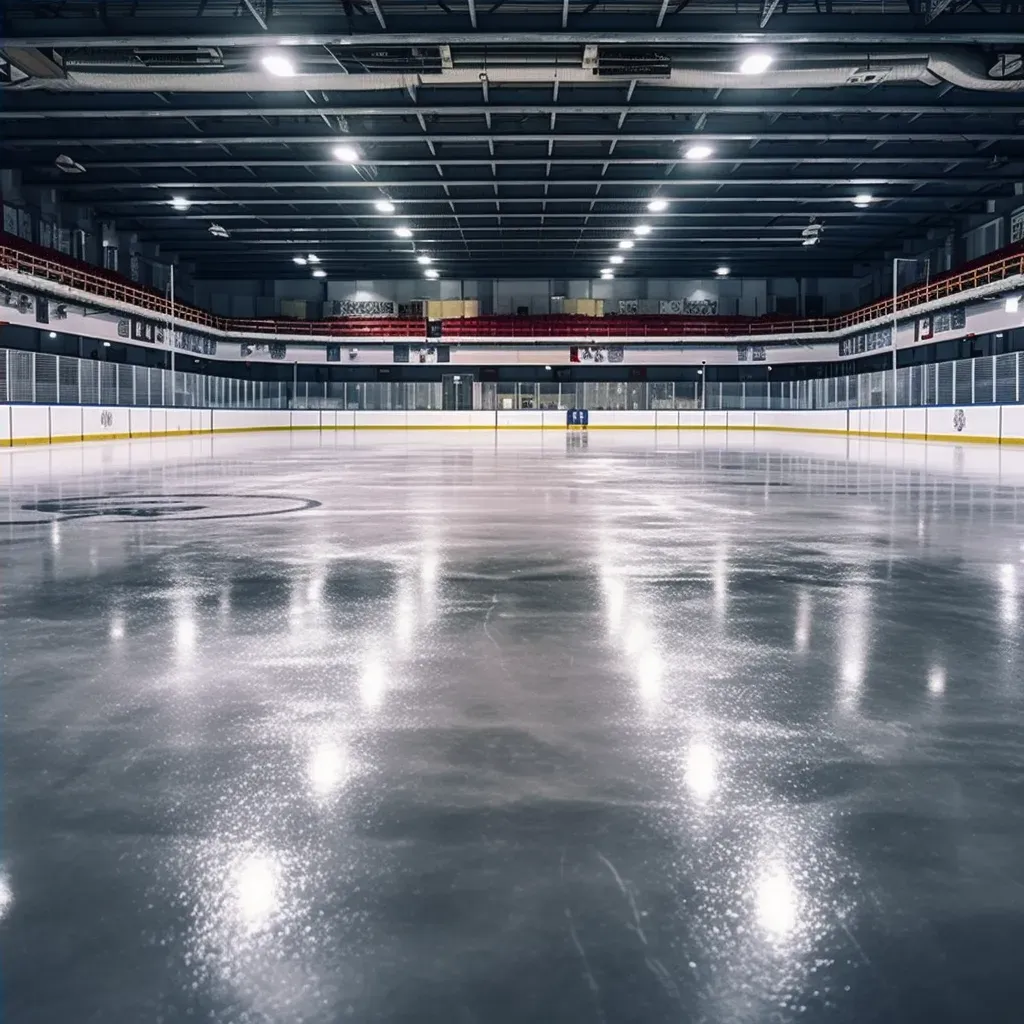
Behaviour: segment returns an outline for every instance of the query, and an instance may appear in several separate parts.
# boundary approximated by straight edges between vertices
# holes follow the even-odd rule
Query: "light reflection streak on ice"
[[[806,589],[801,588],[798,595],[794,644],[796,651],[804,654],[808,649],[810,639],[812,618],[812,605],[810,593]]]
[[[718,787],[718,770],[717,757],[713,747],[707,740],[695,740],[689,744],[685,757],[684,778],[687,789],[700,804],[710,799]]]
[[[1010,627],[1016,623],[1018,615],[1017,590],[1017,569],[1013,564],[1007,563],[1000,566],[998,574],[1000,597],[1000,618],[1004,625]]]
[[[871,623],[871,592],[865,585],[850,585],[842,594],[839,620],[840,638],[840,705],[847,710],[856,710],[866,671]]]
[[[657,639],[647,621],[644,609],[631,597],[626,579],[607,557],[602,557],[599,567],[599,574],[605,601],[605,610],[608,634],[620,649],[635,681],[641,703],[648,711],[652,711],[661,703],[664,668],[663,660],[658,648]]]

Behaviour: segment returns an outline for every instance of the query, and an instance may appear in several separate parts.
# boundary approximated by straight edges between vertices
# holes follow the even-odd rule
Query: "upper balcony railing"
[[[427,322],[419,319],[377,318],[336,318],[313,321],[286,319],[254,319],[221,317],[182,302],[171,303],[168,297],[110,272],[0,233],[0,267],[144,310],[157,319],[170,319],[225,333],[243,335],[261,334],[298,339],[365,339],[424,338]],[[602,317],[559,315],[519,317],[499,316],[445,320],[444,338],[545,339],[728,337],[759,339],[790,335],[815,335],[846,331],[893,316],[893,300],[889,297],[836,317],[789,319],[772,316],[752,318],[733,316],[614,315]],[[1024,274],[1024,244],[1019,244],[970,265],[898,293],[896,311],[905,311]]]

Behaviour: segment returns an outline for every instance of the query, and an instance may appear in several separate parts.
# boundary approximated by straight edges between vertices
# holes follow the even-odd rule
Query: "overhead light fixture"
[[[547,371],[551,371],[552,370],[552,366],[550,364],[546,364],[544,368],[546,372]]]
[[[622,249],[630,249],[634,247],[634,242],[630,239],[624,239],[619,241],[618,247]]]
[[[695,144],[690,146],[686,149],[684,154],[686,159],[692,161],[701,161],[710,157],[714,151],[712,147],[706,144]]]
[[[229,238],[229,231],[221,225],[217,223],[210,223],[208,230],[211,235],[218,238]]]
[[[57,332],[53,331],[49,331],[48,334],[49,338],[54,339],[57,337]]]
[[[870,194],[866,193],[862,193],[855,196],[853,200],[854,205],[859,208],[864,208],[868,206],[872,203],[874,197]]]
[[[439,272],[435,269],[430,268],[424,272],[426,277],[431,279],[435,279],[439,277]]]
[[[748,75],[759,75],[764,73],[772,64],[774,60],[773,56],[769,53],[765,51],[756,51],[747,55],[742,61],[739,68],[741,74]]]
[[[638,224],[633,229],[634,234],[642,237],[650,234],[651,230],[651,226],[646,224]]]
[[[609,258],[609,262],[616,265],[624,263],[624,257],[620,255],[613,255]]]
[[[299,256],[294,256],[293,259],[293,263],[300,266],[304,266],[308,263],[305,257]]]
[[[1005,299],[1005,311],[1008,313],[1014,313],[1018,312],[1020,304],[1020,296],[1012,296]]]
[[[394,203],[387,200],[379,200],[374,204],[377,211],[387,214],[394,213],[396,209]]]
[[[817,235],[816,235],[803,239],[802,245],[806,247],[813,246],[817,244],[819,240]]]
[[[357,149],[353,146],[345,144],[334,147],[332,151],[334,158],[338,161],[351,164],[358,162],[360,155]]]
[[[181,211],[187,211],[191,205],[191,201],[183,196],[173,196],[170,201],[170,205],[176,210]]]
[[[108,341],[104,341],[103,343],[103,347],[106,348],[110,348],[112,343]]]
[[[648,211],[655,213],[664,212],[668,207],[668,203],[665,199],[655,198],[648,203],[647,206]]]
[[[402,225],[394,228],[394,234],[400,238],[407,239],[412,237],[412,230],[406,226]]]
[[[87,170],[83,165],[66,154],[60,154],[55,161],[55,166],[62,172],[68,174],[79,174],[83,173]]]
[[[306,258],[307,263],[312,264],[317,264],[320,262],[319,257],[314,254],[308,254]]]
[[[295,67],[289,58],[281,52],[272,52],[264,55],[261,59],[261,64],[268,73],[277,77],[291,77],[295,75]]]
[[[603,276],[610,276],[614,274],[612,268],[609,267],[600,269],[600,274]]]
[[[425,266],[430,265],[433,261],[431,257],[422,253],[421,255],[417,256],[417,263]]]
[[[312,272],[312,276],[315,278],[323,278],[327,276],[326,271],[322,269],[317,269]]]
[[[715,275],[719,277],[726,277],[730,275],[731,269],[730,267],[723,265],[717,267],[715,271]]]

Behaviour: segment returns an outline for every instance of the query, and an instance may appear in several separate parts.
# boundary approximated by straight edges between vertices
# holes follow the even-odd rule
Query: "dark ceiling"
[[[7,0],[3,5],[0,123],[3,165],[20,169],[26,184],[58,186],[65,201],[84,204],[195,264],[201,277],[279,277],[307,274],[291,257],[314,251],[330,275],[347,278],[418,276],[415,254],[428,254],[443,277],[593,277],[617,253],[619,276],[703,276],[723,261],[737,274],[845,275],[909,237],[944,229],[961,214],[984,211],[987,199],[1011,196],[1024,175],[1023,3],[1000,0],[604,0]],[[738,73],[740,62],[753,51],[770,53],[774,64],[758,78]],[[296,75],[275,78],[260,63],[268,53],[289,58]],[[616,248],[642,222],[652,228],[630,251]],[[340,145],[356,147],[358,162],[342,164],[331,154]],[[65,153],[86,170],[64,174],[54,164]],[[712,149],[707,160],[685,159],[684,150],[698,144]],[[669,201],[662,213],[646,210],[655,196]],[[379,213],[374,203],[387,198],[396,213]],[[173,195],[192,203],[185,211],[170,207]],[[228,230],[227,239],[209,234],[211,222]],[[411,240],[394,236],[398,224],[412,229]],[[852,202],[862,192],[872,197],[864,209]]]

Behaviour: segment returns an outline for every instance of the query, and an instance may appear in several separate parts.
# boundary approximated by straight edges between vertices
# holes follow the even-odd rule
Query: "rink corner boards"
[[[500,410],[428,411],[200,409],[11,404],[0,407],[0,448],[107,440],[152,439],[236,433],[295,431],[571,431],[753,431],[938,442],[1024,445],[1024,405],[954,406],[811,410]]]

